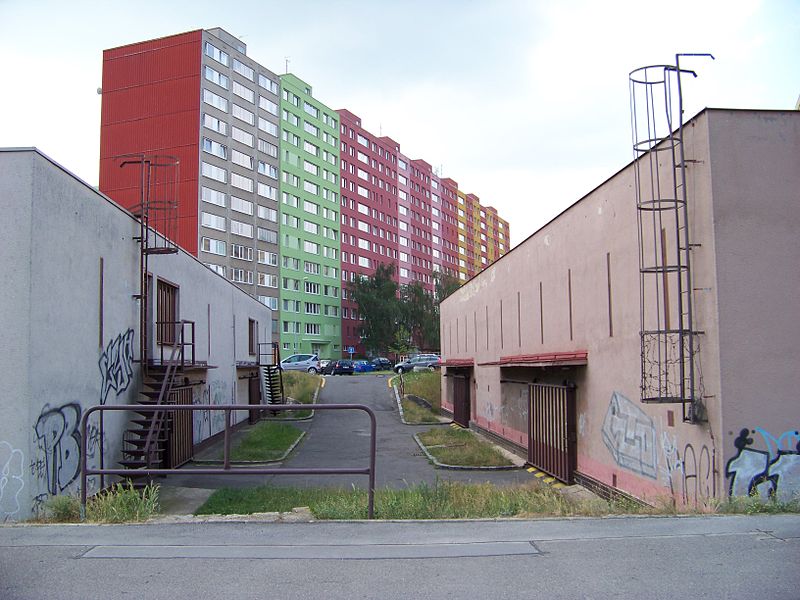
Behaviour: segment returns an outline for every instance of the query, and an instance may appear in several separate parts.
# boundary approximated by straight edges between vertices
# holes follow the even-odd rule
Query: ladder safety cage
[[[693,307],[691,231],[684,138],[681,75],[697,76],[695,72],[680,68],[680,56],[713,56],[709,54],[678,54],[674,65],[657,65],[642,67],[631,72],[629,77],[634,183],[638,228],[640,309],[641,370],[640,390],[642,403],[678,403],[682,405],[682,414],[684,422],[697,422],[703,419],[698,366],[700,332],[696,328]]]

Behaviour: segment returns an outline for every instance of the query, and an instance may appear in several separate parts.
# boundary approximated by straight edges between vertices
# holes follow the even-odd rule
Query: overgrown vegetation
[[[311,404],[314,398],[314,394],[319,384],[320,380],[320,376],[300,371],[283,371],[284,395],[289,397],[297,403],[304,404]],[[281,411],[275,412],[274,417],[279,419],[300,418],[305,418],[311,415],[311,410],[303,410],[301,411]]]
[[[302,434],[301,430],[291,424],[271,421],[264,421],[253,426],[243,437],[240,442],[231,449],[231,460],[238,461],[268,461],[280,459]]]
[[[513,464],[510,460],[501,454],[494,446],[482,440],[466,429],[455,429],[448,427],[439,427],[418,434],[419,439],[426,447],[429,453],[441,463],[449,465],[468,466],[509,466]]]
[[[86,520],[91,522],[116,523],[142,522],[157,514],[159,509],[159,486],[150,484],[141,489],[134,488],[132,483],[128,481],[115,484],[88,499],[86,509]],[[42,521],[55,523],[76,522],[80,520],[80,502],[78,497],[73,495],[53,496],[46,502]]]
[[[439,421],[438,417],[427,408],[418,404],[412,400],[405,398],[401,400],[405,421],[410,424],[429,424],[438,423]]]
[[[403,375],[404,381],[404,390],[406,394],[411,394],[424,399],[431,404],[434,413],[439,414],[441,407],[441,375],[440,371],[426,371],[422,372],[414,372]]]
[[[748,512],[737,502],[693,508],[676,509],[670,502],[658,503],[654,507],[623,499],[611,501],[598,498],[584,499],[569,497],[550,487],[536,483],[498,487],[491,484],[472,484],[456,482],[438,481],[434,485],[421,484],[402,489],[383,488],[375,491],[375,517],[381,519],[425,519],[527,517],[548,516],[565,517],[639,514],[646,515],[667,515],[679,513]],[[255,512],[287,512],[297,506],[308,506],[315,518],[323,520],[363,519],[367,517],[367,492],[359,489],[325,488],[291,488],[265,486],[248,489],[224,489],[216,491],[196,514],[247,514]],[[798,504],[769,503],[770,509],[779,512],[799,512]]]

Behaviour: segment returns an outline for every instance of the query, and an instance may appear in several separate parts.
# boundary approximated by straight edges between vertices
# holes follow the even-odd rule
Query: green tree
[[[360,331],[362,342],[367,350],[378,353],[383,351],[395,342],[397,325],[400,314],[400,304],[398,298],[398,286],[393,277],[394,273],[394,265],[379,264],[372,276],[358,278],[349,284],[350,296],[358,306],[359,315],[361,319]]]
[[[421,283],[416,281],[404,286],[401,290],[401,298],[403,305],[403,314],[405,326],[411,334],[412,341],[415,346],[422,349],[438,348],[438,326],[437,307],[431,294],[425,290]]]

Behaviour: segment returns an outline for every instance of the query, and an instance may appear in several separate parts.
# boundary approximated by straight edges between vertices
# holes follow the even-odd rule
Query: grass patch
[[[320,382],[320,376],[301,371],[283,371],[284,393],[286,397],[291,397],[296,403],[305,404],[310,404],[313,402],[314,394]],[[280,419],[299,418],[305,418],[311,415],[311,410],[304,410],[302,411],[280,411],[275,413],[274,418]]]
[[[436,415],[426,408],[409,399],[405,398],[401,400],[405,419],[407,423],[418,424],[438,423],[439,421]]]
[[[86,513],[86,520],[91,522],[116,523],[142,522],[157,514],[159,509],[159,486],[150,484],[140,490],[134,488],[132,482],[116,483],[87,500]],[[45,503],[43,521],[53,523],[80,522],[80,499],[74,495],[62,495],[49,498]]]
[[[413,372],[403,375],[405,389],[403,390],[407,394],[412,394],[425,399],[431,404],[434,414],[439,414],[441,406],[441,371],[433,371]]]
[[[238,461],[267,461],[280,459],[302,434],[301,430],[291,424],[271,421],[265,421],[257,424],[245,434],[241,441],[231,449],[231,460]]]
[[[434,485],[421,484],[402,489],[381,488],[375,491],[375,517],[379,519],[436,519],[513,517],[526,518],[544,516],[568,517],[640,514],[645,515],[667,515],[683,513],[724,513],[749,514],[751,504],[748,499],[736,499],[706,506],[704,510],[684,508],[679,510],[669,501],[649,506],[627,500],[579,499],[569,497],[552,488],[535,482],[499,487],[489,483],[479,484],[438,481]],[[195,514],[247,514],[255,512],[288,512],[295,507],[308,506],[316,519],[325,520],[367,519],[367,491],[358,489],[328,488],[294,488],[263,486],[249,489],[222,489],[215,492]],[[800,503],[796,501],[786,503],[756,500],[761,505],[768,505],[775,512],[800,512]]]
[[[490,444],[482,440],[466,429],[456,429],[449,427],[441,427],[419,433],[418,436],[431,454],[441,463],[450,465],[467,466],[509,466],[514,464]]]

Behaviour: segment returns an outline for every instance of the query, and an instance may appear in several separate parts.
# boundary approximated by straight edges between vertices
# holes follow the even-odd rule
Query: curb
[[[453,470],[466,470],[489,471],[500,471],[517,470],[523,468],[515,465],[503,466],[474,466],[452,465],[441,463],[431,455],[426,446],[422,443],[417,434],[412,436],[420,448],[430,461],[438,468]]]

